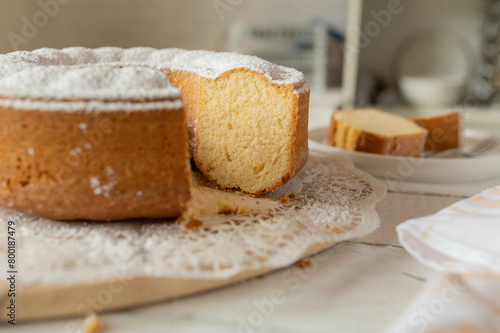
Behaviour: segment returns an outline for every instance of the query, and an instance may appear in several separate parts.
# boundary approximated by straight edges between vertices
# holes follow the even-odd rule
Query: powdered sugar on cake
[[[158,102],[139,103],[127,102],[120,102],[108,103],[100,101],[91,101],[87,102],[81,101],[70,102],[50,101],[36,101],[21,99],[0,99],[0,106],[8,108],[12,108],[22,110],[58,111],[71,111],[102,112],[127,111],[131,112],[135,111],[154,110],[177,110],[182,108],[183,104],[181,100]]]
[[[116,176],[112,168],[108,166],[106,169],[107,183],[102,183],[100,179],[96,177],[91,177],[90,182],[90,186],[93,191],[94,195],[102,195],[107,198],[111,197],[110,196],[110,192],[118,182],[117,181]]]
[[[172,87],[164,74],[154,69],[136,66],[116,67],[107,65],[45,66],[30,64],[25,64],[21,66],[1,66],[0,87],[0,95],[12,97],[27,97],[39,99],[68,99],[91,100],[129,100],[134,99],[140,101],[175,99],[180,97],[179,89]]]
[[[200,76],[214,79],[226,72],[238,68],[246,68],[262,73],[272,82],[279,85],[286,84],[293,85],[297,94],[309,89],[309,84],[302,73],[294,69],[278,66],[256,57],[224,52],[198,51],[190,51],[174,48],[161,50],[143,47],[126,49],[108,47],[95,49],[76,47],[59,50],[44,48],[32,52],[20,51],[0,56],[0,95],[8,99],[0,99],[0,106],[24,109],[57,110],[74,110],[83,107],[89,109],[85,102],[107,104],[107,106],[97,105],[104,110],[116,110],[109,101],[121,103],[120,107],[129,106],[125,110],[141,109],[129,102],[140,102],[142,109],[158,108],[162,100],[164,109],[178,108],[180,99],[180,91],[171,86],[165,74],[159,70],[170,70],[192,72]],[[49,105],[57,102],[59,105]]]

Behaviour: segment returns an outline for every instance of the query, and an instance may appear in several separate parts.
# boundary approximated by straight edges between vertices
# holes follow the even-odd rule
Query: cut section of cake
[[[332,115],[330,126],[328,133],[328,143],[333,146],[347,150],[399,156],[409,156],[416,157],[421,156],[427,135],[427,130],[417,125],[411,121],[400,116],[375,109],[357,109],[359,110],[337,111]]]
[[[457,148],[461,148],[463,146],[464,136],[464,117],[463,113],[457,112],[453,112],[449,113],[411,119],[418,125],[428,130],[428,136],[424,148],[425,152],[440,152],[446,150]]]
[[[194,80],[191,73],[182,73],[168,74],[171,82],[182,89],[186,108],[192,155],[197,166],[208,179],[217,183],[221,188],[228,189],[235,188],[251,194],[259,194],[271,191],[281,186],[294,176],[304,165],[308,158],[307,128],[309,97],[309,89],[297,92],[293,84],[285,84],[279,85],[271,82],[262,73],[245,68],[239,68],[224,73],[215,79],[205,78]]]
[[[191,154],[197,166],[204,176],[224,189],[238,189],[251,194],[257,195],[271,191],[281,186],[298,173],[307,161],[308,153],[308,116],[310,84],[300,72],[295,69],[279,66],[258,58],[234,53],[198,51],[189,52],[176,49],[159,51],[155,59],[164,59],[155,63],[156,67],[164,71],[173,85],[181,89],[186,112]]]

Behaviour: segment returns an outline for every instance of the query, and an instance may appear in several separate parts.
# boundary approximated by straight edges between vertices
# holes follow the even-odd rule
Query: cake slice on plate
[[[397,115],[385,112],[375,109],[357,109],[359,110],[341,111],[335,112],[332,116],[330,126],[328,133],[328,143],[333,146],[347,150],[366,152],[388,155],[417,157],[422,155],[423,148],[427,137],[427,130],[419,126],[410,120]]]

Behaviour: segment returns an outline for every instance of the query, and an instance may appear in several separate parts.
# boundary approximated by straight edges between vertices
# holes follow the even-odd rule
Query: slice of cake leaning
[[[434,153],[456,148],[462,148],[464,143],[464,133],[465,129],[464,114],[460,112],[452,112],[450,113],[410,119],[418,125],[428,130],[428,136],[424,148],[425,152],[432,152]]]

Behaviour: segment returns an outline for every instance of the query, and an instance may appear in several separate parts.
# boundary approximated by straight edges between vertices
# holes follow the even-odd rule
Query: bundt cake
[[[374,109],[357,109],[359,110],[339,111],[334,112],[332,116],[328,133],[328,143],[333,146],[347,150],[399,156],[421,156],[427,135],[427,130],[417,125],[411,121],[397,115],[388,113]]]
[[[196,165],[207,178],[223,188],[236,188],[252,194],[259,194],[274,190],[295,175],[307,161],[307,128],[309,84],[301,73],[292,69],[271,64],[258,58],[236,54],[174,49],[69,48],[64,50],[42,49],[31,52],[20,51],[0,56],[0,205],[55,219],[113,220],[118,219],[171,217],[180,215],[190,197],[189,151]]]

